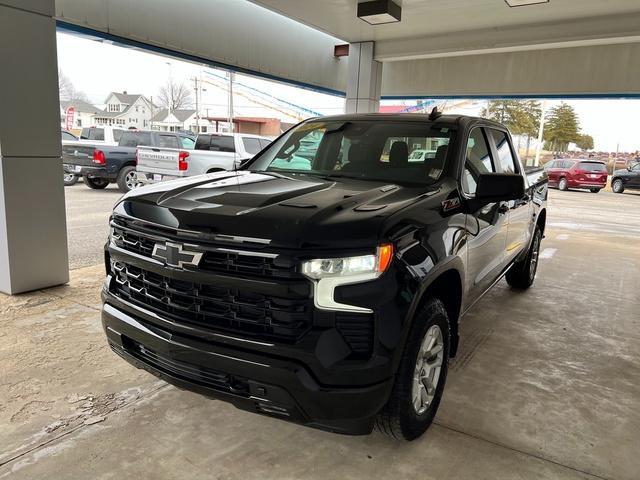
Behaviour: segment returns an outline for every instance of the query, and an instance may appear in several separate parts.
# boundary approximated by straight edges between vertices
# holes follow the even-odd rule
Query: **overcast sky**
[[[57,33],[59,68],[68,76],[77,89],[84,91],[93,103],[102,104],[110,91],[117,91],[155,96],[170,75],[175,79],[191,82],[194,77],[207,78],[207,70],[220,75],[225,73],[209,68],[132,49],[86,39],[69,34]],[[568,100],[579,115],[582,131],[595,137],[595,150],[614,151],[619,146],[620,151],[640,151],[640,99],[621,99],[616,100]],[[318,93],[278,83],[237,74],[237,81],[269,93],[276,97],[322,114],[335,114],[343,112],[344,98]],[[226,108],[226,92],[210,84],[202,95],[202,106],[220,112]],[[236,101],[240,110],[249,102],[239,97]],[[255,106],[264,110],[264,116],[275,116],[264,107]],[[548,101],[549,107],[558,104],[558,100]]]

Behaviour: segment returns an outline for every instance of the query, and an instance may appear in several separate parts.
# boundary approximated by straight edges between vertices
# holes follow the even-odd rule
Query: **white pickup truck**
[[[216,134],[198,134],[194,149],[160,148],[140,146],[137,151],[137,163],[136,170],[138,183],[145,184],[225,170],[235,170],[243,161],[252,157],[271,143],[272,139],[255,135],[245,134]]]

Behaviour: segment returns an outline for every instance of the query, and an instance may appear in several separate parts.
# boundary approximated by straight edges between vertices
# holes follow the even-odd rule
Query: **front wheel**
[[[623,193],[624,191],[624,185],[621,179],[618,178],[613,180],[612,185],[612,191],[615,193]]]
[[[542,233],[539,227],[536,226],[530,248],[525,258],[513,265],[506,275],[506,279],[509,285],[517,289],[527,289],[533,284],[536,276],[539,260],[539,253],[542,237]]]
[[[74,174],[68,173],[64,173],[63,176],[63,181],[65,186],[71,186],[76,184],[78,180],[78,176]]]
[[[395,378],[395,383],[388,401],[376,418],[376,429],[396,439],[413,440],[422,435],[432,423],[441,400],[447,376],[450,342],[450,331],[448,315],[443,303],[438,298],[431,298],[416,315],[408,337],[403,356]]]
[[[85,185],[92,189],[104,189],[108,186],[109,182],[107,179],[101,178],[92,178],[85,176],[83,178]]]

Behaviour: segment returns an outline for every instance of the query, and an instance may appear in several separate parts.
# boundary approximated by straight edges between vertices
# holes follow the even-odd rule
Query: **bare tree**
[[[88,102],[88,98],[86,94],[82,91],[76,89],[74,85],[68,76],[61,70],[58,71],[59,85],[59,94],[60,100],[82,100]]]
[[[183,82],[178,83],[169,77],[166,83],[160,89],[157,97],[159,105],[171,111],[193,107],[193,98],[191,89]]]

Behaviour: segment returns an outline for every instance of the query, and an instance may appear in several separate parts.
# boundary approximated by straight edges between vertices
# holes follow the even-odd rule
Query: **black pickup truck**
[[[109,183],[117,183],[121,191],[127,192],[134,188],[137,182],[136,171],[136,152],[138,146],[177,148],[191,149],[195,144],[195,137],[180,133],[168,132],[131,130],[122,132],[115,146],[102,143],[66,142],[62,146],[64,170],[66,176],[82,176],[85,184],[92,189],[105,189]]]
[[[542,170],[525,173],[505,126],[487,120],[463,116],[443,116],[435,112],[430,115],[344,115],[307,120],[287,132],[237,171],[213,173],[139,188],[124,196],[114,208],[109,241],[105,247],[106,279],[102,293],[102,322],[111,348],[124,359],[180,387],[225,400],[247,410],[340,433],[367,434],[376,426],[396,438],[415,439],[429,427],[442,397],[450,359],[457,353],[460,319],[503,275],[514,289],[527,289],[534,282],[546,218],[547,178]],[[434,156],[410,155],[417,149],[436,151]]]

